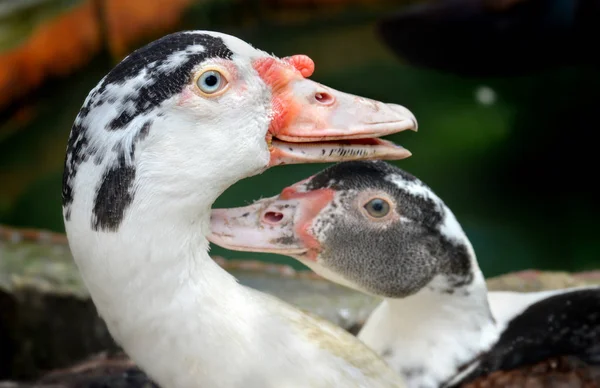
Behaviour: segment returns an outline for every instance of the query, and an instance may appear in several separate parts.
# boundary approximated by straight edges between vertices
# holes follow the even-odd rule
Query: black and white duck
[[[407,172],[381,161],[340,163],[283,190],[279,196],[263,199],[247,207],[213,210],[210,241],[229,249],[278,253],[293,257],[324,277],[359,291],[384,298],[358,334],[358,338],[373,349],[406,379],[409,387],[459,387],[469,383],[484,387],[519,386],[510,384],[512,378],[533,365],[546,370],[531,386],[558,387],[543,379],[551,375],[554,382],[574,377],[580,386],[591,387],[600,385],[600,288],[582,288],[532,293],[488,292],[471,243],[452,212],[428,186]]]
[[[279,164],[378,158],[403,159],[411,153],[377,137],[417,127],[415,117],[405,108],[339,92],[306,78],[311,75],[315,64],[303,54],[281,59],[266,53],[233,36],[209,31],[188,31],[168,35],[133,52],[108,73],[88,95],[74,123],[68,143],[63,182],[63,213],[70,249],[94,303],[113,336],[137,365],[162,387],[404,387],[403,379],[355,337],[334,325],[305,314],[275,298],[240,285],[236,279],[216,264],[208,255],[211,204],[229,185]]]

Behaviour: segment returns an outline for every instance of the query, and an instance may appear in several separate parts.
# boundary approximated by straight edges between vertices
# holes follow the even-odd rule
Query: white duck
[[[98,311],[115,339],[134,360],[162,387],[262,387],[403,386],[402,380],[365,346],[335,326],[310,317],[272,297],[244,287],[210,259],[208,248],[210,208],[214,200],[233,183],[278,164],[381,157],[395,159],[410,156],[407,150],[375,137],[417,127],[414,117],[406,108],[345,94],[304,78],[313,72],[314,63],[304,55],[278,59],[234,37],[204,30],[171,34],[137,50],[123,60],[89,93],[74,123],[68,143],[63,183],[63,212],[70,249]]]
[[[357,336],[372,348],[405,378],[409,387],[458,386],[476,381],[478,387],[519,386],[516,382],[522,374],[519,370],[541,362],[546,371],[527,386],[564,387],[556,375],[556,370],[582,386],[591,381],[600,384],[600,291],[598,287],[532,293],[496,292],[488,293],[471,244],[452,212],[432,190],[412,175],[380,160],[340,163],[286,189],[278,196],[261,200],[248,207],[213,210],[211,241],[229,249],[278,253],[294,257],[324,277],[362,292],[384,297]],[[583,365],[562,360],[561,357],[576,357]],[[546,380],[560,383],[553,386]]]

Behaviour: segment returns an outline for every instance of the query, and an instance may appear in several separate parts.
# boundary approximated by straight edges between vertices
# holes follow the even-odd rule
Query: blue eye
[[[380,218],[386,216],[390,210],[390,206],[388,202],[380,198],[376,198],[369,201],[364,207],[371,216],[375,218]]]
[[[210,70],[203,73],[197,80],[197,85],[199,89],[203,92],[207,94],[212,94],[222,89],[226,85],[226,81],[222,74],[214,70]]]

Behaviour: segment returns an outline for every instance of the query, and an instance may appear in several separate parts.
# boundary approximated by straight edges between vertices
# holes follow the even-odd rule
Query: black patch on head
[[[96,165],[100,165],[105,157],[99,150],[90,146],[90,139],[102,135],[99,130],[122,130],[137,116],[153,109],[172,96],[181,92],[191,78],[191,71],[196,65],[209,58],[231,59],[233,53],[225,44],[221,38],[206,34],[177,32],[159,39],[135,51],[116,66],[109,73],[91,93],[85,104],[81,109],[72,128],[68,143],[63,177],[62,198],[65,219],[70,220],[71,211],[70,207],[74,197],[73,181],[80,165],[91,157]],[[119,213],[122,213],[131,199],[130,187],[125,186],[126,182],[132,183],[135,169],[126,166],[123,154],[124,150],[118,149],[119,159],[117,165],[112,167],[105,173],[100,192],[109,193],[116,200],[114,210],[108,210],[109,202],[97,198],[94,212],[100,215],[97,221],[99,228],[106,224],[110,230]],[[130,108],[121,112],[109,122],[106,128],[89,128],[85,125],[86,119],[93,109],[106,103],[119,104]],[[144,69],[148,70],[146,82],[120,101],[113,95],[106,95],[107,85],[122,85],[138,75]],[[184,52],[191,45],[203,45],[204,51],[196,53],[186,53],[187,57],[178,63],[176,68],[159,69],[175,52]],[[130,153],[132,158],[135,151],[135,144],[146,137],[151,126],[151,120],[144,124],[136,135]]]
[[[339,191],[352,189],[361,190],[369,188],[384,182],[387,175],[394,174],[400,175],[407,181],[417,181],[416,177],[390,164],[378,160],[376,161],[352,161],[337,163],[315,175],[306,185],[308,190],[317,190],[323,188],[332,188]]]
[[[445,218],[445,207],[437,201],[410,193],[387,179],[391,174],[401,176],[404,180],[428,187],[412,175],[382,161],[354,161],[336,164],[316,175],[306,184],[308,190],[327,188],[334,189],[345,211],[344,216],[332,211],[322,214],[313,227],[314,234],[325,233],[325,241],[321,241],[323,249],[321,256],[325,265],[367,291],[386,297],[406,297],[426,286],[436,275],[443,274],[448,280],[448,287],[443,292],[470,284],[473,278],[470,254],[465,244],[447,239],[439,230]],[[355,197],[351,190],[359,192],[367,189],[384,191],[397,202],[396,212],[409,222],[395,222],[386,228],[372,227],[359,210],[353,205]],[[322,228],[328,228],[323,233]]]
[[[567,292],[547,298],[530,306],[519,315],[511,320],[497,342],[490,350],[480,357],[480,365],[456,386],[460,386],[464,383],[500,370],[506,371],[534,364],[552,358],[564,356],[575,357],[590,365],[600,365],[600,288],[589,289]]]
[[[125,157],[121,152],[117,165],[108,169],[103,176],[101,184],[96,193],[93,210],[92,227],[94,230],[115,231],[117,230],[124,216],[126,208],[131,204],[133,197],[132,187],[135,177],[135,168],[126,164]]]
[[[80,164],[95,156],[95,159],[102,159],[102,155],[96,155],[98,150],[90,146],[87,132],[87,128],[76,124],[72,128],[67,147],[67,155],[63,172],[62,197],[62,203],[64,210],[64,216],[66,220],[70,220],[70,206],[73,201],[73,180]]]
[[[147,120],[135,136],[132,143],[130,152],[130,156],[132,160],[133,160],[137,143],[144,140],[147,136],[151,127],[152,123],[152,120]]]
[[[135,166],[126,164],[125,153],[121,143],[117,143],[112,151],[118,155],[118,164],[108,169],[103,176],[102,183],[97,192],[94,201],[92,224],[93,230],[116,231],[124,216],[126,210],[133,200],[133,194],[132,187],[135,177]],[[153,121],[148,120],[140,129],[134,138],[129,151],[130,160],[134,161],[136,145],[147,137]]]
[[[133,104],[133,111],[124,110],[108,124],[107,130],[114,130],[122,129],[138,115],[153,109],[167,99],[181,92],[186,84],[190,82],[192,69],[201,62],[209,58],[218,58],[231,59],[233,53],[225,44],[221,38],[206,34],[186,33],[179,32],[165,36],[133,52],[120,63],[106,76],[97,92],[98,97],[102,95],[107,85],[114,84],[120,85],[135,77],[144,69],[148,69],[149,81],[130,95],[125,97],[122,102],[124,105]],[[178,64],[176,68],[160,69],[161,65],[167,61],[172,54],[179,52],[184,52],[189,46],[200,45],[204,46],[204,51],[197,53],[190,53],[185,60]]]

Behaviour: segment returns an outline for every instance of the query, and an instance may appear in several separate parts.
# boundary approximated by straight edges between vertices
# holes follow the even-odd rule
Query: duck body
[[[446,387],[503,387],[510,382],[516,387],[526,386],[527,381],[545,382],[542,386],[564,387],[565,381],[600,384],[600,363],[598,359],[598,350],[600,323],[598,319],[600,291],[597,287],[524,294],[515,292],[490,292],[487,297],[491,315],[472,312],[474,306],[468,305],[470,298],[424,291],[404,299],[385,299],[373,312],[357,336],[407,378],[409,386]],[[417,356],[401,359],[395,352],[396,348]],[[434,306],[438,306],[437,311],[432,311]],[[547,385],[556,380],[556,385]]]
[[[600,386],[600,290],[596,287],[538,293],[532,297],[538,299],[523,309],[513,309],[510,319],[501,321],[502,327],[501,333],[497,341],[471,365],[465,371],[463,376],[459,376],[460,382],[452,386],[458,387],[479,380],[493,372],[504,371],[505,379],[519,376],[521,369],[536,365],[542,370],[546,364],[547,371],[556,374],[561,371],[564,375],[562,380],[555,376],[557,387],[564,383],[566,377],[571,377],[572,384],[580,384],[584,386]],[[511,297],[508,301],[516,302],[525,295],[517,293],[505,293],[502,297],[504,303],[498,307],[507,310],[506,297]],[[494,312],[494,302],[499,300],[497,293],[490,293],[491,307]],[[543,386],[553,386],[553,382],[548,381]],[[560,365],[560,370],[552,372]]]
[[[304,314],[277,299],[242,286],[209,257],[210,208],[215,199],[234,182],[280,164],[377,157],[404,158],[410,152],[375,137],[417,127],[413,115],[403,107],[348,95],[306,79],[315,67],[307,56],[275,58],[230,35],[207,31],[185,31],[164,37],[130,54],[108,74],[88,96],[74,124],[69,138],[63,183],[63,214],[71,252],[93,301],[110,332],[136,364],[161,387],[404,387],[403,380],[369,349],[340,328]],[[354,153],[333,152],[344,147]],[[356,138],[370,141],[352,143]]]
[[[598,316],[599,287],[528,293],[488,292],[472,246],[452,212],[430,188],[413,176],[382,161],[340,163],[283,190],[281,194],[242,208],[213,210],[211,241],[230,249],[248,249],[287,254],[297,259],[324,277],[362,292],[385,298],[371,315],[357,336],[405,378],[409,387],[432,387],[459,386],[476,381],[484,386],[491,373],[515,373],[523,368],[564,356],[580,357],[590,368],[598,362],[599,325]],[[257,225],[270,230],[252,234]]]
[[[406,378],[410,387],[439,387],[472,361],[475,357],[491,347],[498,341],[501,332],[489,312],[486,299],[466,297],[456,301],[454,296],[426,289],[403,299],[385,299],[371,314],[358,334],[358,338],[374,350],[395,370]],[[401,359],[399,351],[402,347],[409,349],[410,359]],[[479,303],[478,308],[470,303]]]

